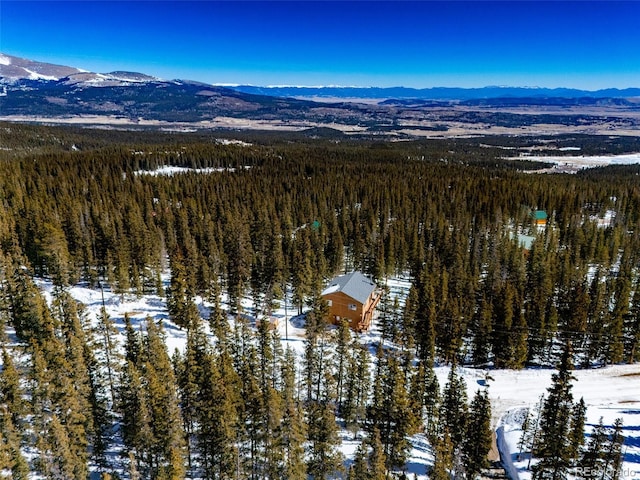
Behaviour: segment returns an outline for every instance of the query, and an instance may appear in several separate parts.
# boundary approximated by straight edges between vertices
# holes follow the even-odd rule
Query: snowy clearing
[[[139,170],[134,172],[134,175],[141,175],[158,176],[162,175],[167,176],[171,176],[176,174],[193,173],[191,172],[205,174],[219,172],[233,172],[237,170],[234,168],[201,168],[199,169],[166,165],[153,170]]]
[[[623,419],[625,441],[623,449],[624,462],[620,474],[620,480],[636,480],[640,478],[640,403],[626,404],[621,402],[609,406],[599,405],[589,405],[587,410],[586,427],[587,437],[594,426],[598,424],[601,417],[605,427],[612,428],[614,421],[618,418]],[[511,478],[518,478],[522,480],[531,480],[532,474],[530,468],[538,462],[534,459],[530,460],[529,452],[520,452],[519,444],[522,433],[521,427],[527,411],[527,407],[516,407],[507,411],[501,418],[497,428],[498,445],[505,469]],[[637,379],[628,383],[629,387],[637,389]]]
[[[528,155],[504,158],[507,160],[525,160],[537,162],[555,163],[553,167],[534,171],[530,173],[575,173],[580,170],[588,168],[600,167],[612,165],[625,165],[640,164],[640,153],[630,153],[632,154],[595,156],[552,156],[538,155],[534,156]]]

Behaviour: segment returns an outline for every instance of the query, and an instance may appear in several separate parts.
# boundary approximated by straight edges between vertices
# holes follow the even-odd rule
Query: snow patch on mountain
[[[50,75],[44,75],[34,71],[28,69],[24,67],[22,68],[26,71],[25,72],[29,74],[29,79],[32,80],[39,80],[56,81],[59,79],[58,78],[54,76]]]
[[[11,59],[2,54],[0,54],[0,65],[4,65],[6,66],[11,65]]]

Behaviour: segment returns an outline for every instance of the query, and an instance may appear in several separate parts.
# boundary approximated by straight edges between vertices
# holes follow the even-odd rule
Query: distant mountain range
[[[169,122],[191,122],[206,121],[218,116],[227,116],[238,118],[274,119],[278,117],[287,118],[287,112],[301,111],[310,106],[309,102],[293,99],[280,99],[269,96],[252,95],[225,88],[187,80],[164,80],[140,73],[119,71],[107,73],[95,73],[75,68],[33,61],[0,53],[0,117],[13,116],[55,117],[74,116],[112,116],[135,121],[141,119]]]
[[[264,87],[245,85],[230,87],[245,93],[286,97],[296,97],[338,99],[405,99],[444,100],[448,101],[461,100],[503,98],[621,98],[640,97],[640,88],[614,89],[606,89],[593,91],[565,88],[510,87],[506,86],[490,86],[479,88],[460,88],[438,87],[421,89],[402,87],[391,87],[385,88],[373,87],[327,86],[316,87],[296,86],[272,86]]]
[[[603,133],[623,129],[629,134],[640,134],[640,89],[586,91],[570,89],[491,87],[473,89],[453,88],[414,89],[408,88],[304,87],[261,87],[249,86],[223,87],[190,80],[163,80],[143,73],[120,71],[97,73],[67,66],[44,63],[0,53],[0,120],[93,125],[115,125],[120,127],[297,130],[307,129],[311,135],[327,134],[328,128],[352,135],[410,138],[417,136],[552,133]]]

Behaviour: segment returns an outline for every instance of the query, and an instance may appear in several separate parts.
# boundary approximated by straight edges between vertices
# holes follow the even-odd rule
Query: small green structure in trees
[[[537,226],[543,226],[543,227],[547,225],[548,216],[545,210],[536,210],[531,212],[530,216],[534,220],[534,224]]]

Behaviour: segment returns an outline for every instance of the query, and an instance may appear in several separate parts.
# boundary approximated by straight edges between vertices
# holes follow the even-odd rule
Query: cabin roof
[[[531,216],[537,220],[545,220],[547,219],[547,215],[546,211],[542,210],[537,210],[533,212],[532,212]]]
[[[323,296],[334,293],[341,292],[362,304],[364,304],[375,289],[375,284],[361,273],[357,271],[355,271],[348,274],[339,276],[332,279],[327,287],[322,293]]]

